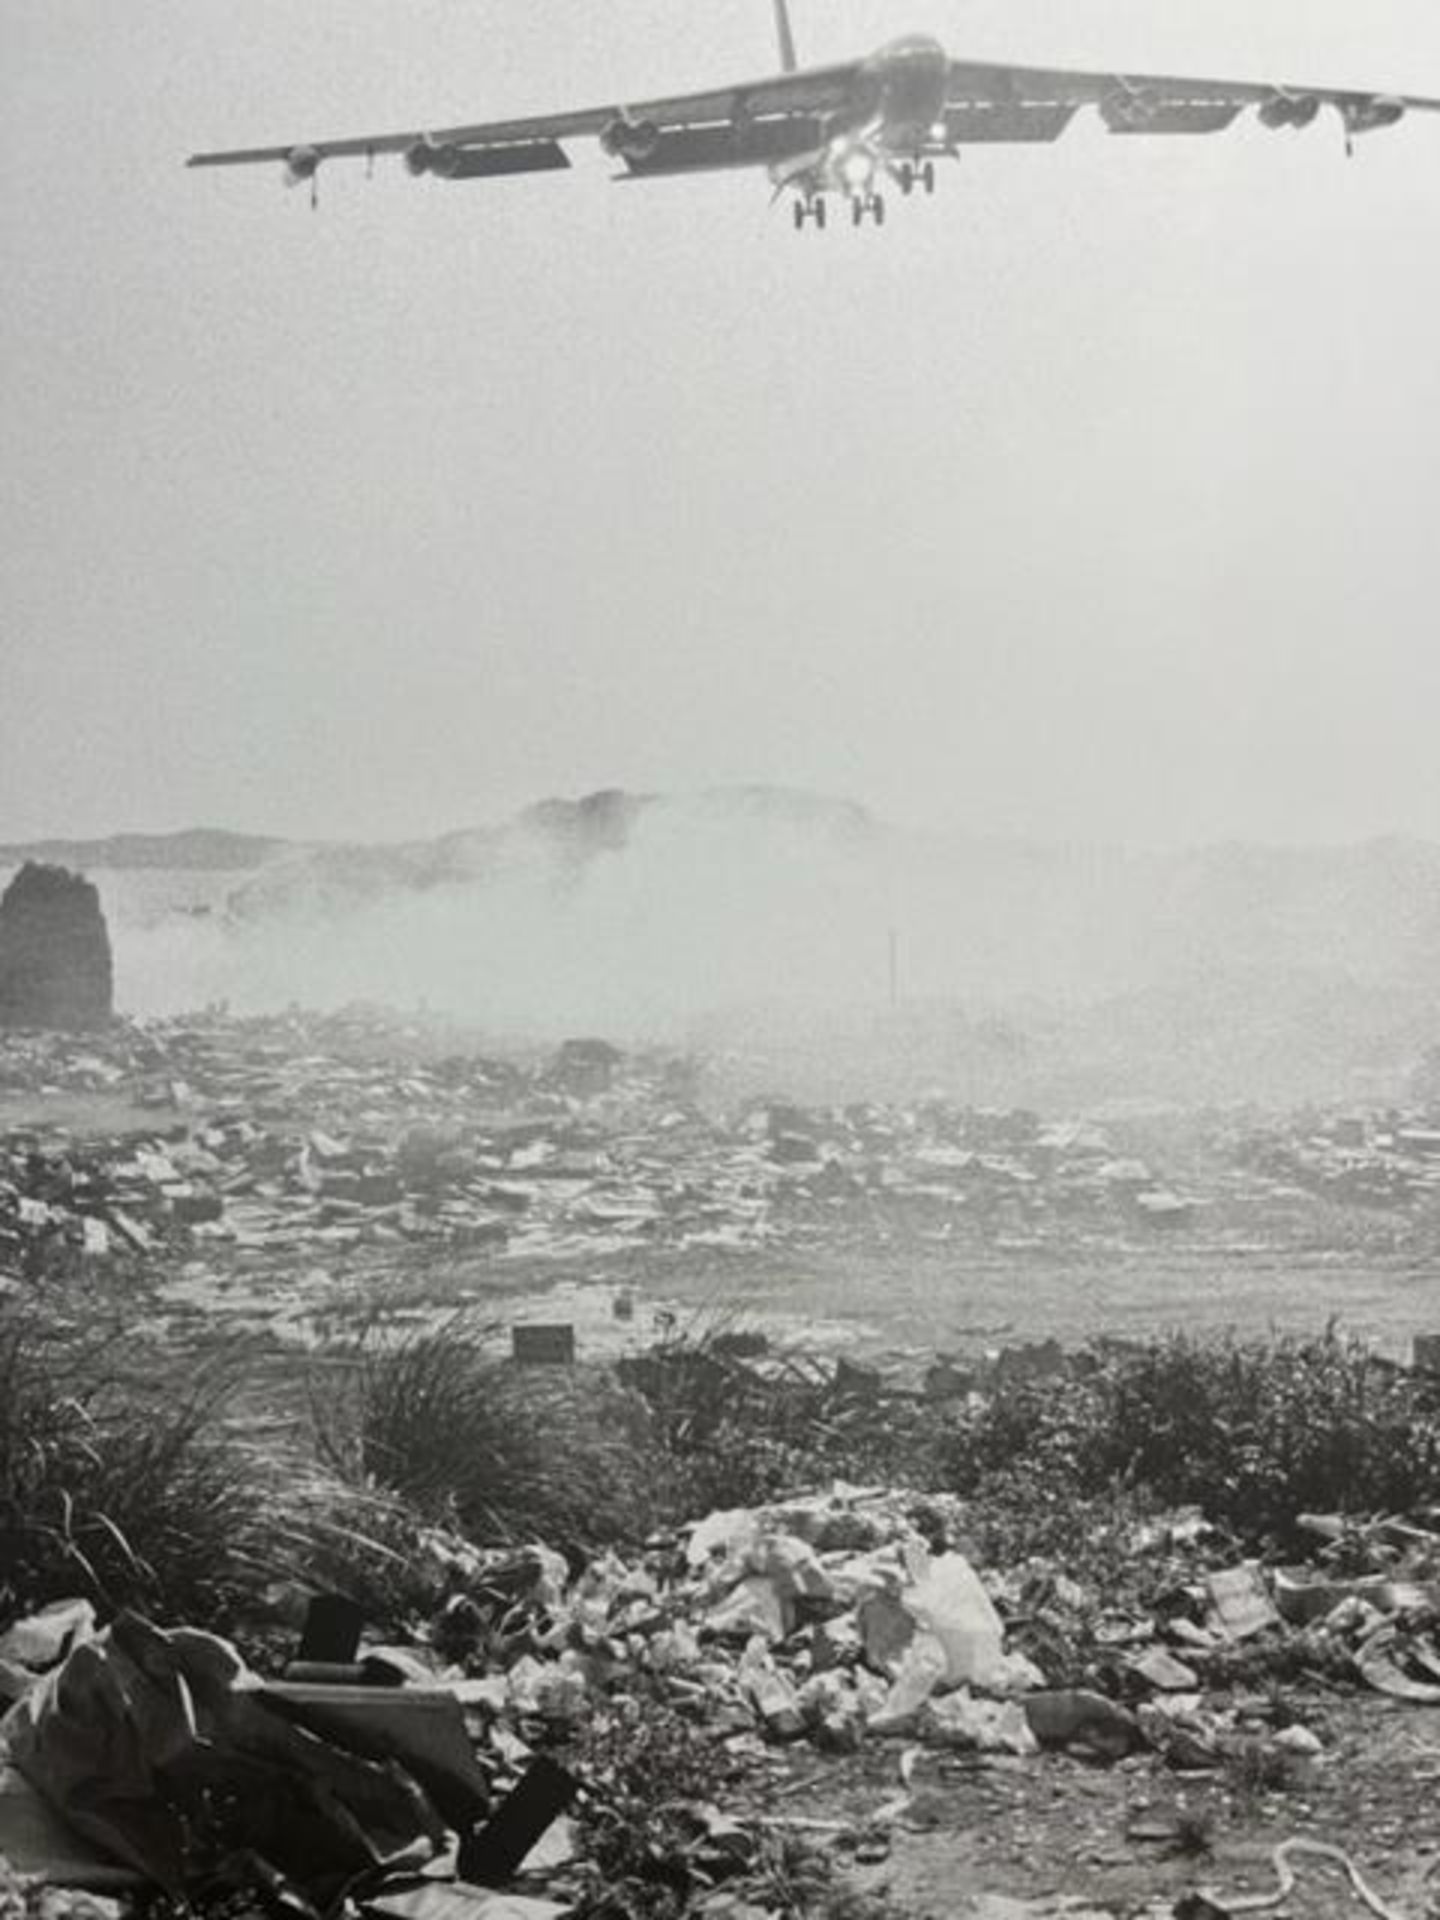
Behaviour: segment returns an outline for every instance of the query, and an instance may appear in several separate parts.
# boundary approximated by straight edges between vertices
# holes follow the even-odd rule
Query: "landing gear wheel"
[[[897,177],[902,194],[907,198],[913,193],[917,180],[916,170],[914,166],[907,162],[899,167]],[[933,168],[931,174],[933,187]]]
[[[821,230],[826,229],[828,218],[827,203],[822,199],[817,199],[813,209],[816,226]]]
[[[806,221],[807,210],[804,202],[797,198],[794,203],[792,212],[793,226],[797,233],[803,231]]]
[[[851,199],[851,210],[852,224],[858,229],[863,223],[865,218],[866,204],[862,198],[856,196]]]
[[[936,173],[933,161],[927,159],[920,171],[920,180],[927,195],[933,195],[936,188]]]
[[[886,216],[886,204],[882,195],[877,192],[870,195],[870,210],[876,227],[883,226]]]

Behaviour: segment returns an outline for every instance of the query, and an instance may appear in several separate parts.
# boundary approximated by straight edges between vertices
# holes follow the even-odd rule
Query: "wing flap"
[[[624,155],[627,172],[638,178],[774,164],[816,151],[824,142],[823,122],[818,117],[793,115],[734,125],[727,123],[661,132],[648,153]]]
[[[1201,135],[1227,130],[1245,109],[1240,102],[1162,102],[1153,104],[1143,98],[1122,94],[1108,99],[1100,106],[1102,115],[1111,133],[1127,135],[1150,134]]]
[[[1070,104],[1036,104],[967,100],[947,107],[945,115],[946,138],[951,145],[986,142],[1045,143],[1059,139],[1080,109]]]
[[[420,129],[400,133],[321,140],[304,140],[276,146],[197,153],[186,162],[191,168],[286,162],[297,152],[315,156],[317,161],[409,153],[422,145],[437,148],[479,147],[507,149],[553,145],[567,138],[599,135],[615,116],[615,109],[472,126]]]
[[[531,141],[480,147],[453,147],[441,150],[445,160],[433,169],[439,177],[449,180],[485,179],[528,173],[567,170],[571,163],[564,149],[556,141],[540,142]]]

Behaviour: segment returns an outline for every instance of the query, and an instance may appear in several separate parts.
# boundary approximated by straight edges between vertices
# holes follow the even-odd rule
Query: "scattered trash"
[[[100,1893],[118,1892],[144,1885],[144,1876],[116,1861],[112,1854],[82,1837],[15,1768],[0,1762],[0,1869],[6,1861],[20,1874],[42,1884],[85,1889]],[[0,1913],[5,1909],[0,1895]]]
[[[1127,1665],[1153,1691],[1170,1693],[1195,1691],[1199,1683],[1195,1671],[1162,1648],[1157,1646],[1148,1648],[1141,1654],[1131,1658]]]
[[[1355,1666],[1370,1687],[1391,1697],[1419,1704],[1440,1704],[1440,1651],[1432,1634],[1408,1633],[1401,1625],[1383,1624],[1364,1641],[1355,1654]],[[1406,1669],[1407,1664],[1428,1676],[1422,1679]]]
[[[380,1920],[565,1920],[572,1907],[543,1898],[485,1890],[471,1885],[437,1882],[385,1892],[359,1901],[363,1912]]]
[[[1185,1909],[1183,1920],[1206,1920],[1209,1913],[1219,1914],[1222,1920],[1248,1913],[1273,1910],[1284,1904],[1295,1891],[1298,1882],[1291,1861],[1301,1855],[1333,1862],[1344,1871],[1356,1895],[1379,1920],[1406,1920],[1404,1916],[1383,1901],[1369,1886],[1348,1854],[1337,1845],[1293,1837],[1274,1848],[1271,1857],[1278,1884],[1273,1894],[1233,1896],[1223,1903],[1212,1901],[1208,1895],[1193,1897],[1210,1903]]]
[[[13,1625],[0,1636],[0,1661],[40,1673],[56,1664],[75,1646],[94,1636],[96,1620],[94,1608],[87,1599],[75,1599],[55,1602]]]
[[[1232,1640],[1243,1640],[1265,1631],[1278,1623],[1278,1615],[1258,1567],[1247,1565],[1205,1575],[1205,1584],[1216,1625]]]
[[[1039,1743],[1022,1704],[1014,1701],[1000,1702],[973,1698],[965,1688],[958,1692],[927,1700],[918,1717],[918,1732],[928,1746],[1025,1756],[1039,1751]]]
[[[563,1261],[632,1249],[746,1248],[869,1225],[891,1208],[943,1231],[957,1223],[996,1236],[1046,1215],[1061,1233],[1072,1220],[1099,1223],[1119,1240],[1148,1238],[1158,1218],[1186,1219],[1190,1203],[1160,1187],[1137,1198],[1124,1162],[1094,1125],[1042,1127],[1032,1115],[977,1112],[945,1101],[810,1108],[752,1099],[725,1113],[697,1098],[703,1071],[689,1056],[566,1043],[546,1062],[442,1054],[417,1023],[368,1009],[235,1018],[218,1010],[145,1023],[117,1021],[94,1033],[0,1032],[0,1092],[37,1095],[106,1094],[150,1117],[122,1133],[92,1137],[38,1120],[0,1135],[0,1274],[98,1262],[131,1272],[139,1256],[160,1253],[193,1267],[169,1296],[177,1314],[194,1306],[303,1341],[309,1317],[326,1307],[326,1258],[360,1249],[483,1250],[496,1257]],[[239,1279],[272,1261],[308,1311],[270,1312]],[[884,1371],[847,1360],[837,1371],[837,1392],[853,1403],[888,1389]],[[609,1338],[623,1342],[644,1329],[634,1290],[613,1294],[605,1316]],[[997,1357],[1007,1370],[1066,1362],[1054,1342]],[[523,1334],[521,1359],[564,1364],[564,1339]],[[931,1383],[937,1396],[969,1390],[974,1370],[949,1368]],[[292,1268],[308,1252],[323,1280]]]
[[[1017,1672],[1002,1653],[1003,1624],[983,1586],[964,1556],[953,1552],[938,1558],[902,1598],[919,1631],[935,1639],[944,1655],[942,1678],[950,1686],[975,1685],[1002,1692],[1016,1684]],[[1033,1668],[1025,1677],[1034,1679]]]
[[[1041,1746],[1078,1746],[1111,1758],[1121,1758],[1138,1743],[1139,1731],[1135,1718],[1128,1711],[1104,1695],[1081,1689],[1034,1692],[1025,1696],[1022,1703],[1031,1731]]]
[[[1316,1543],[1312,1565],[1208,1567],[1227,1548],[1194,1507],[1148,1516],[1133,1529],[1136,1559],[1156,1568],[1156,1588],[1095,1595],[1084,1562],[989,1567],[973,1547],[963,1502],[898,1488],[838,1486],[806,1497],[712,1514],[681,1537],[573,1569],[544,1550],[486,1554],[436,1532],[426,1545],[455,1588],[451,1638],[474,1628],[462,1671],[429,1646],[367,1648],[353,1604],[322,1597],[281,1680],[260,1681],[223,1642],[122,1616],[101,1634],[85,1601],[60,1603],[0,1633],[0,1705],[22,1777],[0,1775],[0,1852],[81,1873],[188,1883],[202,1796],[208,1843],[248,1846],[281,1883],[325,1902],[347,1888],[384,1920],[548,1920],[566,1907],[494,1890],[518,1868],[561,1872],[575,1844],[566,1811],[582,1785],[542,1753],[612,1697],[664,1703],[776,1778],[815,1751],[853,1755],[872,1740],[908,1738],[905,1794],[847,1833],[854,1860],[885,1857],[884,1827],[911,1805],[915,1752],[938,1774],[984,1773],[986,1786],[1046,1748],[1140,1769],[1217,1770],[1247,1741],[1264,1758],[1323,1763],[1331,1734],[1238,1708],[1216,1679],[1292,1653],[1406,1703],[1440,1704],[1440,1535],[1433,1516],[1297,1517]],[[0,1287],[42,1284],[51,1267],[144,1276],[150,1323],[211,1313],[308,1345],[352,1256],[395,1249],[560,1260],[625,1250],[799,1244],[814,1225],[909,1208],[942,1240],[958,1222],[990,1235],[1100,1223],[1118,1239],[1190,1222],[1193,1203],[1093,1128],[964,1111],[945,1102],[808,1109],[766,1100],[728,1114],[702,1109],[674,1059],[582,1044],[545,1063],[384,1057],[381,1015],[236,1020],[208,1015],[84,1036],[13,1034],[0,1041],[0,1087],[121,1096],[147,1115],[126,1132],[87,1141],[48,1123],[0,1133]],[[1045,1392],[1081,1363],[1052,1340],[909,1367],[816,1363],[828,1417],[901,1400],[958,1418],[1003,1381]],[[1295,1148],[1316,1191],[1440,1194],[1440,1155],[1404,1129],[1354,1145],[1324,1134]],[[571,1364],[598,1337],[645,1367],[653,1318],[639,1290],[605,1291],[594,1334],[566,1302],[502,1336],[522,1364]],[[720,1389],[781,1378],[785,1362],[760,1337],[713,1360]],[[1191,1920],[1278,1905],[1284,1893],[1249,1903],[1190,1893],[1173,1910]],[[696,1812],[696,1848],[735,1852],[734,1822]],[[408,1884],[455,1852],[465,1881]],[[1040,1914],[1051,1906],[971,1900],[974,1913]],[[1294,1843],[1275,1857],[1286,1893],[1293,1877]],[[1358,1898],[1388,1914],[1347,1864]],[[58,1809],[78,1830],[58,1839]]]
[[[544,1835],[574,1802],[579,1783],[547,1757],[541,1756],[533,1761],[518,1784],[483,1827],[467,1834],[460,1847],[457,1869],[462,1880],[489,1887],[503,1886],[531,1856]]]
[[[105,1633],[81,1645],[0,1723],[17,1768],[68,1823],[110,1856],[176,1894],[195,1876],[197,1834],[204,1834],[217,1859],[237,1849],[254,1854],[269,1872],[327,1904],[351,1883],[381,1867],[423,1864],[438,1852],[445,1828],[418,1783],[394,1761],[374,1762],[277,1715],[229,1645],[197,1630],[160,1631],[133,1615],[123,1613]]]

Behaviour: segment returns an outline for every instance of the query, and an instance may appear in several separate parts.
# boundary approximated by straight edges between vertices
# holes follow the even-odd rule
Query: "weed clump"
[[[1253,1813],[1259,1803],[1268,1797],[1290,1791],[1297,1785],[1298,1768],[1293,1756],[1261,1739],[1251,1738],[1238,1743],[1225,1755],[1225,1778],[1232,1796],[1248,1812]]]
[[[249,1373],[251,1355],[239,1347],[222,1348],[198,1365],[126,1366],[112,1340],[12,1308],[0,1316],[0,1619],[61,1598],[82,1595],[106,1613],[131,1606],[162,1621],[225,1628],[262,1610],[275,1585],[329,1584],[354,1591],[373,1604],[390,1593],[407,1563],[411,1529],[394,1505],[346,1486],[306,1456],[246,1439],[226,1418]]]
[[[582,1370],[521,1368],[495,1353],[487,1328],[463,1315],[388,1347],[362,1340],[348,1391],[316,1405],[323,1450],[332,1463],[403,1500],[423,1517],[455,1526],[478,1545],[535,1541],[578,1550],[644,1538],[657,1519],[657,1460],[643,1406],[606,1376]]]
[[[743,1785],[745,1769],[706,1728],[680,1716],[660,1699],[643,1696],[615,1698],[579,1732],[564,1758],[587,1782],[578,1817],[584,1889],[577,1911],[579,1920],[677,1920],[719,1885],[734,1893],[737,1911],[760,1910],[781,1920],[896,1920],[884,1895],[850,1888],[831,1855],[786,1829],[720,1812]]]
[[[1331,1329],[1319,1337],[1244,1341],[1177,1336],[1119,1350],[1095,1348],[1069,1376],[1016,1384],[957,1418],[944,1442],[946,1478],[960,1492],[979,1491],[1001,1474],[1022,1475],[1052,1504],[1097,1495],[1118,1484],[1141,1488],[1165,1503],[1199,1505],[1209,1519],[1252,1545],[1298,1546],[1296,1519],[1302,1512],[1403,1512],[1440,1495],[1440,1405],[1433,1382],[1378,1363],[1364,1345]]]
[[[582,1911],[588,1920],[666,1920],[685,1911],[691,1897],[747,1864],[749,1848],[717,1841],[706,1817],[734,1780],[735,1769],[714,1737],[656,1699],[619,1698],[583,1727],[568,1759],[588,1784],[579,1817],[580,1840],[594,1879]]]
[[[648,1407],[656,1440],[668,1464],[667,1502],[675,1519],[698,1517],[711,1510],[764,1504],[836,1479],[929,1488],[938,1484],[935,1448],[940,1429],[929,1408],[890,1396],[870,1397],[847,1387],[831,1365],[802,1351],[771,1352],[766,1339],[726,1325],[703,1326],[674,1334],[625,1367],[625,1375]]]

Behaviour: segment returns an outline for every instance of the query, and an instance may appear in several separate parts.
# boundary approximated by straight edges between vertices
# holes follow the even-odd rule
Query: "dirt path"
[[[913,1920],[962,1920],[966,1900],[995,1895],[1061,1914],[1076,1900],[1082,1914],[1128,1920],[1169,1913],[1182,1892],[1205,1888],[1223,1899],[1274,1892],[1273,1849],[1291,1837],[1323,1841],[1346,1849],[1376,1893],[1406,1920],[1431,1920],[1440,1913],[1440,1708],[1406,1707],[1375,1696],[1323,1695],[1306,1707],[1323,1731],[1326,1752],[1282,1792],[1249,1794],[1224,1774],[1177,1776],[1148,1754],[1110,1766],[1053,1754],[1023,1761],[923,1755],[914,1769],[909,1809],[888,1827],[889,1857],[853,1869],[860,1885],[888,1888],[898,1910]],[[897,1765],[904,1746],[890,1741],[847,1760],[800,1759],[771,1811],[867,1834],[880,1808],[904,1793]],[[1336,1864],[1297,1858],[1297,1889],[1276,1912],[1285,1920],[1362,1920],[1367,1913]],[[1209,1851],[1185,1852],[1176,1844],[1177,1827],[1209,1840]],[[1005,1909],[998,1898],[985,1920],[999,1920]],[[1032,1909],[1022,1903],[1014,1920],[1029,1920]]]

